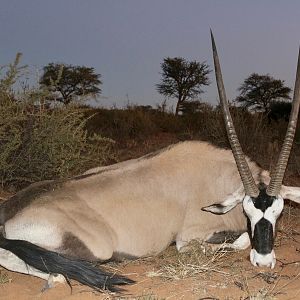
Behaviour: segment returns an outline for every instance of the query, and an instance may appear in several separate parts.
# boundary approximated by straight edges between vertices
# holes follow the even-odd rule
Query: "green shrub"
[[[97,135],[88,136],[85,127],[86,119],[84,119],[84,112],[76,107],[44,109],[40,110],[36,107],[24,102],[9,102],[0,106],[0,178],[2,185],[11,184],[20,184],[33,182],[46,179],[59,178],[67,177],[73,174],[79,173],[91,167],[109,162],[114,159],[113,141]],[[31,107],[31,111],[27,110]]]
[[[153,135],[163,132],[174,133],[178,133],[182,131],[182,123],[181,119],[173,114],[162,112],[154,109],[148,110],[142,109],[139,107],[131,106],[124,109],[107,109],[101,108],[93,109],[91,108],[85,112],[89,118],[87,125],[88,131],[92,133],[102,134],[116,140],[124,140],[129,139],[144,140]]]
[[[16,77],[18,73],[8,70],[6,74],[0,81],[0,181],[3,186],[22,186],[37,181],[56,178],[65,178],[82,172],[92,167],[102,165],[116,160],[113,140],[95,134],[87,135],[85,110],[75,106],[61,107],[53,105],[47,105],[47,90],[35,89],[28,89],[18,93],[14,93],[12,87],[14,80],[7,81],[14,73]],[[11,70],[17,65],[10,65]]]

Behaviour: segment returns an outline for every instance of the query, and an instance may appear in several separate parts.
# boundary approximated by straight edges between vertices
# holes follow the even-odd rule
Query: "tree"
[[[178,57],[172,58],[166,57],[161,65],[162,71],[162,78],[161,83],[156,85],[158,92],[163,95],[169,97],[176,98],[177,100],[175,115],[178,115],[182,104],[189,100],[192,100],[201,93],[204,91],[200,88],[204,85],[209,85],[209,80],[207,75],[210,73],[209,66],[205,63],[200,63],[196,61],[187,62],[184,58]]]
[[[276,123],[277,122],[281,119],[284,119],[287,123],[289,120],[290,113],[291,111],[292,105],[290,102],[278,101],[273,101],[270,106],[269,111],[267,117],[270,124],[273,119]]]
[[[64,65],[65,64],[50,63],[43,68],[43,74],[40,80],[40,84],[48,87],[53,94],[54,95],[53,99],[60,102],[64,103],[66,105],[73,101],[76,96],[84,96],[91,95],[95,96],[101,93],[99,85],[103,84],[100,79],[101,75],[95,73],[94,68],[82,66]]]
[[[182,115],[185,116],[183,115],[189,116],[195,114],[213,110],[212,106],[210,104],[196,100],[192,100],[190,101],[189,101],[182,103],[181,108]]]
[[[252,109],[256,111],[261,111],[266,114],[269,113],[272,102],[280,100],[289,100],[290,98],[289,93],[290,95],[291,89],[284,85],[284,81],[282,80],[275,79],[271,76],[267,74],[265,75],[260,75],[256,73],[252,73],[249,77],[245,79],[244,83],[242,84],[238,90],[241,94],[234,100],[243,106],[243,107]]]

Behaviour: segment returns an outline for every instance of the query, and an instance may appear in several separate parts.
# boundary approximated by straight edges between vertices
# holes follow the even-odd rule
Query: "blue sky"
[[[156,92],[155,86],[160,80],[160,65],[164,57],[181,56],[189,60],[205,61],[212,67],[212,60],[209,27],[213,29],[221,61],[226,90],[229,100],[237,96],[237,88],[250,73],[255,72],[262,74],[268,73],[286,81],[287,85],[293,88],[300,37],[300,1],[294,0],[283,1],[269,0],[260,1],[206,0],[50,0],[1,0],[0,19],[0,66],[13,60],[17,52],[23,52],[23,63],[38,69],[50,62],[63,62],[69,64],[94,67],[102,76],[102,98],[99,104],[124,106],[128,99],[133,103],[154,105],[162,102],[163,97]],[[201,96],[204,101],[215,104],[218,98],[213,72],[210,77],[212,83]]]

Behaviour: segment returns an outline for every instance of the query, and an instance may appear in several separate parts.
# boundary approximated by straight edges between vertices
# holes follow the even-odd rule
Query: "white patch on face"
[[[272,224],[273,228],[273,233],[275,233],[275,226],[277,218],[278,218],[282,211],[284,206],[284,201],[283,199],[279,194],[276,199],[273,202],[272,206],[268,207],[264,213],[264,218],[266,219]]]
[[[251,249],[250,256],[250,260],[253,266],[266,266],[271,268],[272,269],[274,268],[276,263],[276,259],[274,250],[267,254],[259,254],[255,249]]]
[[[243,201],[243,207],[251,223],[251,230],[252,238],[254,235],[254,229],[256,224],[263,218],[269,221],[272,225],[274,235],[275,231],[275,227],[276,221],[283,209],[284,205],[284,200],[279,194],[274,200],[271,206],[269,207],[263,212],[255,207],[251,197],[246,196]],[[256,249],[251,249],[250,255],[250,259],[251,263],[255,266],[265,266],[270,267],[273,269],[276,263],[276,259],[274,250],[267,254],[261,254],[256,251]]]
[[[244,200],[243,201],[243,207],[245,212],[249,218],[250,219],[251,227],[251,234],[253,238],[254,233],[254,229],[256,224],[259,220],[263,218],[264,215],[263,212],[255,207],[253,202],[250,196],[245,196]]]
[[[253,202],[250,196],[245,196],[244,200],[243,201],[243,207],[245,211],[245,212],[249,218],[251,223],[251,232],[253,238],[254,233],[254,229],[257,222],[263,218],[263,217],[271,223],[273,227],[273,234],[275,231],[275,227],[276,221],[283,209],[284,203],[283,199],[279,194],[275,200],[274,200],[272,205],[265,210],[265,212],[263,212],[259,209],[255,207]]]

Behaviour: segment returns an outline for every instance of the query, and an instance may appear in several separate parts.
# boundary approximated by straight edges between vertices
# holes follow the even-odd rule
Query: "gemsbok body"
[[[283,186],[282,182],[294,136],[297,120],[300,97],[300,75],[299,58],[294,95],[293,106],[287,133],[277,165],[270,178],[268,171],[262,169],[243,154],[234,129],[227,103],[216,47],[212,35],[213,51],[216,75],[221,105],[223,109],[228,136],[232,150],[220,149],[208,143],[199,141],[182,142],[146,156],[109,166],[92,169],[81,175],[68,180],[46,181],[32,184],[0,205],[0,224],[2,228],[0,239],[0,265],[10,270],[45,278],[49,282],[73,279],[96,289],[118,290],[119,285],[132,283],[132,281],[122,276],[110,274],[94,266],[93,262],[103,262],[116,259],[141,257],[158,254],[174,241],[179,251],[190,241],[196,239],[213,244],[226,242],[226,246],[236,249],[244,249],[251,245],[250,260],[253,265],[274,267],[276,261],[273,247],[276,221],[282,211],[284,198],[300,203],[300,188]],[[237,233],[239,237],[234,242],[226,240],[227,234]]]

